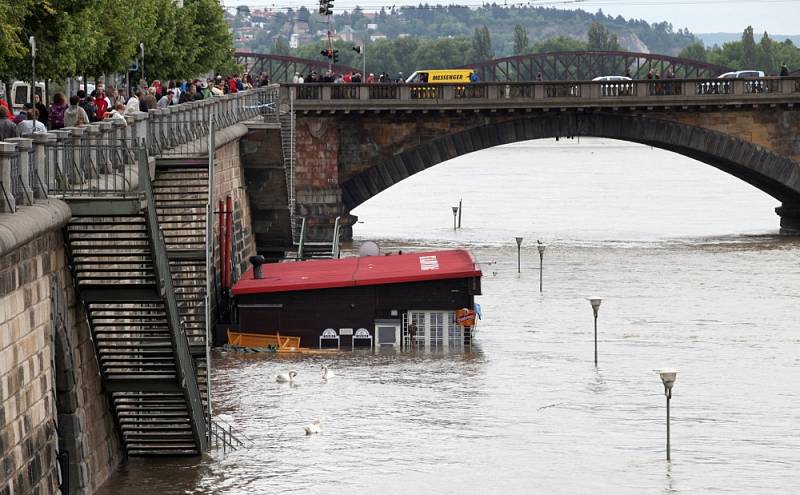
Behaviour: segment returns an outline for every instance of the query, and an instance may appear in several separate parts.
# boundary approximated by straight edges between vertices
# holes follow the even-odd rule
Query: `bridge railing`
[[[652,99],[655,103],[660,99],[691,99],[699,101],[714,98],[734,98],[741,97],[754,98],[793,95],[800,93],[800,78],[765,77],[756,79],[669,79],[622,81],[594,81],[576,82],[568,81],[475,83],[466,85],[452,84],[433,85],[427,84],[318,84],[284,85],[280,86],[281,98],[288,99],[291,93],[300,108],[326,102],[342,105],[362,105],[370,100],[389,106],[399,103],[439,104],[446,102],[468,106],[472,103],[510,100],[516,102],[529,101],[554,102],[563,100],[573,102],[588,100],[601,100]]]
[[[114,196],[125,197],[138,195],[138,165],[132,150],[144,144],[150,156],[171,155],[195,155],[207,153],[207,133],[260,117],[278,122],[279,90],[277,84],[231,95],[221,96],[143,113],[136,112],[121,119],[111,119],[79,127],[69,127],[45,133],[37,133],[28,138],[15,138],[0,142],[0,212],[15,212],[18,204],[31,204],[37,198],[59,197],[64,199]]]

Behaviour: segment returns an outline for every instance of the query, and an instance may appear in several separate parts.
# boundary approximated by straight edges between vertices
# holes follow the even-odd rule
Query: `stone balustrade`
[[[736,105],[763,102],[791,102],[800,100],[800,78],[765,77],[756,79],[680,79],[601,81],[507,82],[456,84],[289,84],[280,86],[281,102],[292,104],[296,111],[356,111],[404,109],[478,109],[572,107],[671,106],[697,106],[717,104]]]
[[[134,148],[145,146],[150,157],[168,154],[188,154],[205,152],[208,133],[272,112],[277,106],[278,89],[276,85],[144,112],[135,112],[122,119],[110,119],[80,127],[69,127],[45,133],[37,133],[28,138],[14,138],[0,143],[0,212],[14,212],[18,204],[31,204],[36,199],[44,199],[50,196],[64,197],[126,193],[136,187],[138,168],[134,154]]]

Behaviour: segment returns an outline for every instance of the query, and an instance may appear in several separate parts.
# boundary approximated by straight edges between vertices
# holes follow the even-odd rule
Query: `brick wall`
[[[224,200],[229,195],[233,198],[234,214],[233,222],[234,232],[233,244],[236,254],[234,258],[235,267],[234,271],[237,277],[246,269],[249,257],[256,254],[255,241],[252,230],[252,221],[250,204],[245,186],[244,174],[240,154],[240,140],[234,140],[217,149],[215,156],[213,207],[216,212],[219,200]],[[215,215],[213,231],[216,266],[219,266],[219,225],[218,216]]]
[[[66,269],[63,240],[60,229],[53,229],[0,256],[0,462],[0,493],[19,494],[33,493],[50,494],[58,493],[58,465],[56,461],[60,436],[62,440],[61,450],[70,451],[70,487],[72,493],[92,493],[118,465],[121,454],[106,400],[103,394],[95,357],[82,309],[75,299]]]

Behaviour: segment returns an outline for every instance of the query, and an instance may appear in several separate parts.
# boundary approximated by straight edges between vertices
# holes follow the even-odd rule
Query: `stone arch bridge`
[[[306,229],[309,240],[330,240],[336,216],[344,218],[343,237],[352,236],[350,211],[371,197],[414,174],[442,162],[473,151],[524,140],[579,136],[605,137],[645,144],[691,157],[733,175],[776,198],[782,233],[800,234],[800,78],[767,78],[756,80],[721,80],[716,78],[626,82],[488,83],[465,86],[361,85],[281,85],[281,109],[295,116],[293,171],[297,215],[308,218]]]

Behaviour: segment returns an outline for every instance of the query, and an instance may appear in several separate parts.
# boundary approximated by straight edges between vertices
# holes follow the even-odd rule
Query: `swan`
[[[321,372],[322,378],[323,380],[327,380],[334,377],[335,375],[333,371],[329,370],[328,366],[324,364],[321,367]]]
[[[297,375],[297,371],[292,370],[287,373],[278,374],[276,377],[276,382],[281,383],[291,383]]]
[[[320,420],[315,420],[310,425],[304,426],[304,430],[306,435],[318,434],[322,432],[322,428]]]

